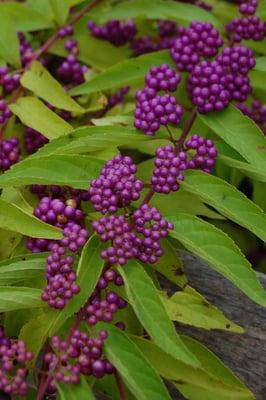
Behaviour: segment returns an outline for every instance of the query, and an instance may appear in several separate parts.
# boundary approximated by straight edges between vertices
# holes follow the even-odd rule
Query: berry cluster
[[[31,45],[27,40],[25,36],[22,32],[18,32],[17,34],[19,41],[20,45],[19,50],[20,48],[20,56],[22,65],[25,66],[31,61],[34,53],[33,49]]]
[[[77,59],[77,56],[79,52],[78,47],[77,41],[74,39],[69,39],[65,44],[65,48],[69,53],[65,61],[58,67],[57,72],[58,77],[66,84],[72,84],[76,85],[80,84],[84,82],[84,74],[88,71],[88,67],[85,65],[81,65]]]
[[[167,94],[161,96],[156,94],[155,90],[149,88],[145,88],[137,92],[136,96],[136,100],[135,119],[134,124],[136,128],[143,131],[146,135],[153,136],[159,129],[161,125],[165,125],[172,124],[178,125],[180,121],[183,114],[183,110],[181,106],[177,102],[175,97]]]
[[[234,18],[226,27],[227,31],[232,35],[232,40],[235,42],[240,42],[243,40],[250,40],[259,41],[263,40],[266,35],[266,23],[261,20],[258,16],[253,15],[247,16],[238,18],[238,17]],[[243,7],[246,4],[242,4]]]
[[[38,218],[45,222],[58,227],[63,227],[70,221],[79,223],[83,221],[84,216],[82,211],[77,208],[77,202],[73,199],[69,199],[65,201],[58,199],[52,199],[49,197],[43,197],[34,211],[34,215]]]
[[[131,226],[128,224],[123,216],[113,216],[105,217],[93,222],[92,227],[100,237],[103,242],[111,241],[111,246],[101,252],[101,257],[111,265],[118,263],[118,264],[122,265],[126,264],[127,260],[138,256],[138,248],[140,244],[140,241],[132,230]]]
[[[1,325],[0,330],[0,391],[3,391],[7,394],[14,396],[26,396],[28,389],[28,385],[26,381],[27,374],[27,370],[26,363],[32,360],[33,354],[27,350],[25,342],[21,340],[11,340],[6,337],[4,333],[3,327]]]
[[[231,100],[235,100],[239,102],[244,102],[251,91],[250,83],[247,74],[255,66],[255,59],[252,50],[241,45],[231,47],[226,47],[216,60],[210,61],[202,61],[194,68],[188,79],[188,87],[192,101],[198,108],[199,112],[206,113],[213,111],[219,111],[225,108]]]
[[[114,20],[110,20],[104,26],[99,26],[95,23],[93,21],[89,21],[88,28],[94,37],[108,41],[116,46],[121,46],[127,43],[132,41],[136,33],[136,28],[135,24],[132,20],[124,21]]]
[[[186,169],[200,169],[210,174],[212,169],[215,164],[215,160],[218,153],[212,141],[204,138],[198,135],[194,134],[191,138],[185,142],[185,150],[194,150],[195,154],[187,163]]]
[[[76,201],[77,205],[79,205],[81,201],[88,201],[89,199],[89,192],[85,190],[76,189],[66,186],[51,185],[51,186],[42,185],[38,185],[34,184],[36,185],[31,185],[31,192],[37,195],[40,199],[48,196],[53,199],[58,198],[58,199],[66,201],[68,199],[72,199]]]
[[[28,127],[27,127],[25,131],[24,138],[24,145],[26,150],[28,154],[31,154],[35,152],[49,142],[49,139],[48,139],[39,132],[32,128]]]
[[[99,178],[91,181],[89,192],[91,202],[96,211],[100,211],[103,215],[108,212],[113,213],[117,210],[118,207],[123,207],[129,205],[131,201],[139,199],[141,191],[143,187],[143,183],[135,177],[136,167],[131,158],[119,155],[107,162],[101,171]]]
[[[216,55],[219,48],[223,45],[223,41],[218,32],[210,23],[193,21],[189,27],[190,28],[179,28],[179,35],[175,41],[170,52],[171,56],[175,62],[178,69],[182,71],[187,71],[191,72],[196,64],[198,64],[202,57],[208,58]]]
[[[108,105],[109,107],[113,107],[119,104],[123,103],[125,97],[129,90],[129,87],[123,87],[118,90],[118,91],[113,94],[109,96],[108,97]]]
[[[177,180],[183,180],[184,178],[182,171],[186,168],[186,154],[183,152],[179,152],[177,156],[175,153],[175,149],[170,144],[165,146],[157,149],[154,163],[155,167],[152,175],[151,182],[153,190],[158,193],[162,193],[166,194],[177,191],[179,187]]]
[[[9,169],[11,166],[19,161],[20,153],[19,145],[19,141],[16,137],[12,137],[12,138],[4,140],[0,142],[0,171]]]
[[[237,105],[240,111],[245,115],[254,120],[257,125],[261,128],[265,135],[266,133],[266,106],[259,101],[259,100],[255,99],[250,106],[247,105],[243,103],[240,103]]]
[[[239,6],[239,10],[241,14],[246,15],[254,15],[256,12],[258,4],[258,0],[251,0],[247,2],[241,2],[241,4]]]
[[[10,93],[19,87],[20,81],[20,75],[16,73],[12,75],[12,74],[9,73],[9,70],[7,66],[1,66],[0,69],[0,83],[3,88],[5,93],[8,94]]]
[[[174,92],[177,88],[178,85],[181,79],[180,75],[166,64],[163,64],[157,67],[152,67],[146,75],[145,80],[146,87],[153,89],[157,92],[160,91],[169,91]]]
[[[70,25],[66,25],[68,26],[61,27],[58,31],[58,35],[60,38],[64,38],[68,36],[72,36],[73,34],[73,27]]]
[[[169,230],[173,229],[173,225],[163,218],[159,211],[155,207],[151,207],[146,204],[144,204],[134,212],[133,217],[134,228],[138,234],[141,234],[141,244],[138,249],[139,253],[138,256],[139,260],[145,263],[153,264],[157,262],[158,258],[163,255],[163,251],[160,245],[160,239],[168,237]]]
[[[105,297],[102,301],[98,296],[96,296],[90,300],[89,304],[85,308],[85,318],[88,325],[92,326],[96,325],[99,321],[112,322],[114,318],[115,313],[120,309],[120,310],[125,308],[127,304],[125,300],[124,300],[113,291],[107,291]]]
[[[53,352],[46,353],[44,360],[47,364],[49,373],[54,377],[50,383],[49,392],[52,392],[56,390],[56,382],[63,382],[66,384],[70,383],[75,384],[79,382],[81,374],[88,376],[93,376],[97,378],[101,378],[106,374],[110,374],[113,372],[113,368],[110,362],[103,357],[103,344],[108,335],[106,331],[100,331],[97,338],[94,339],[85,333],[77,329],[72,334],[69,340],[61,340],[59,336],[54,336],[51,340],[51,344]]]
[[[226,27],[229,34],[231,34],[232,40],[235,42],[240,42],[243,40],[250,40],[259,41],[263,40],[266,35],[266,23],[262,21],[259,17],[255,16],[256,11],[258,4],[258,0],[251,0],[247,2],[240,2],[239,7],[239,11],[243,16],[239,17],[235,17]]]
[[[5,124],[10,117],[12,116],[12,114],[7,105],[5,101],[1,99],[0,100],[0,125]]]
[[[88,234],[86,230],[79,225],[73,222],[69,222],[63,230],[63,239],[58,243],[50,243],[51,254],[47,257],[46,264],[46,274],[47,284],[42,295],[42,299],[48,303],[50,307],[60,309],[64,308],[68,300],[72,298],[75,294],[79,293],[80,288],[75,282],[77,278],[76,274],[72,269],[74,262],[74,258],[67,254],[67,250],[75,253],[85,244],[88,238]]]

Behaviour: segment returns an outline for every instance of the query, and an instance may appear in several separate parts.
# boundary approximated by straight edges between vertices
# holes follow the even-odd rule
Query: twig
[[[116,369],[114,371],[114,375],[119,392],[120,398],[120,400],[127,400],[127,397],[124,384],[121,378],[121,377]]]
[[[175,152],[178,154],[182,149],[185,141],[192,127],[197,115],[197,111],[196,108],[194,108],[191,113],[186,123],[183,131],[176,145]]]

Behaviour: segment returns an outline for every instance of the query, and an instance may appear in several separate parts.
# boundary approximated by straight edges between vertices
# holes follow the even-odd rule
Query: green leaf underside
[[[80,287],[80,292],[71,299],[63,310],[59,312],[55,311],[55,318],[51,322],[49,334],[52,335],[62,326],[65,321],[79,311],[80,309],[86,302],[95,288],[104,266],[104,262],[100,255],[104,247],[97,236],[93,235],[88,241],[84,247],[79,261],[77,273],[78,276],[77,283]]]
[[[34,97],[23,97],[18,99],[16,103],[9,106],[12,112],[20,119],[23,124],[36,130],[42,134],[49,139],[53,139],[59,137],[68,133],[72,131],[73,129],[71,125],[65,121],[54,112],[52,111],[46,106],[38,99]]]
[[[97,329],[104,329],[108,331],[108,336],[105,342],[105,348],[108,358],[112,363],[121,375],[124,381],[134,396],[139,400],[170,400],[170,397],[160,377],[149,363],[137,346],[129,339],[127,335],[113,325],[104,323],[97,324]]]
[[[65,90],[55,78],[46,70],[42,64],[35,60],[31,65],[30,69],[25,72],[22,77],[20,83],[26,88],[33,92],[37,96],[41,98],[47,102],[60,109],[81,113],[85,110],[77,103],[67,94]]]
[[[136,261],[130,261],[122,268],[118,268],[125,282],[125,288],[129,301],[142,325],[157,345],[177,359],[194,366],[199,364],[196,359],[186,348],[177,334],[174,326],[167,314],[161,299],[151,279],[140,264]]]
[[[116,126],[89,126],[91,127],[78,128],[69,134],[53,140],[29,158],[32,158],[30,159],[42,156],[46,156],[57,153],[64,154],[72,153],[77,154],[87,153],[100,150],[112,146],[121,146],[130,143],[136,143],[150,140],[150,137],[144,135],[135,129]]]
[[[173,381],[184,396],[192,400],[211,400],[215,399],[220,400],[250,400],[255,398],[252,394],[233,374],[217,357],[204,346],[198,342],[185,336],[181,336],[183,341],[187,346],[197,357],[201,362],[201,367],[197,368],[193,368],[183,363],[176,360],[171,356],[165,353],[152,342],[136,336],[130,336],[130,339],[134,342],[156,370],[163,378]]]
[[[207,114],[199,114],[200,119],[220,137],[240,154],[250,163],[263,170],[266,166],[266,139],[262,132],[253,120],[243,115],[242,112],[232,105],[227,107],[227,108],[220,112],[215,112]]]
[[[85,378],[86,377],[81,377],[81,379],[79,383],[74,385],[61,383],[57,383],[57,388],[60,396],[60,400],[95,400],[95,398]]]
[[[169,298],[165,294],[160,295],[170,319],[175,321],[205,329],[219,329],[239,333],[244,333],[243,329],[226,318],[218,308],[211,304],[201,295],[194,289],[188,286],[183,291],[177,292]]]
[[[29,279],[34,278],[39,276],[43,276],[45,270],[46,256],[42,254],[32,255],[26,255],[13,258],[4,261],[0,263],[0,286],[5,285],[9,285],[24,281],[25,279]]]
[[[266,225],[266,216],[262,210],[257,205],[251,201],[242,193],[233,186],[219,178],[200,171],[189,170],[185,174],[185,181],[180,183],[185,189],[197,195],[206,203],[212,206],[227,217],[240,225],[248,229],[264,241],[266,241],[266,233],[265,229]]]
[[[2,286],[0,289],[0,312],[5,312],[15,310],[19,310],[31,308],[35,308],[44,307],[45,305],[41,299],[41,295],[42,291],[39,289],[24,287],[10,287]]]
[[[0,178],[0,187],[5,187],[35,184],[53,184],[71,186],[80,189],[88,189],[89,182],[97,176],[104,162],[91,157],[83,156],[76,157],[73,155],[51,155],[53,156],[27,159],[15,165],[9,170],[4,173]]]
[[[60,229],[52,226],[43,222],[37,218],[25,212],[14,204],[8,203],[0,198],[0,227],[9,230],[23,234],[32,237],[52,239],[61,239],[62,235]],[[4,176],[3,174],[0,179]]]
[[[159,51],[161,52],[152,53],[129,59],[115,65],[106,70],[88,82],[86,82],[74,88],[70,92],[71,95],[75,95],[88,94],[113,88],[126,86],[133,81],[144,77],[151,65],[155,66],[164,63],[172,64],[172,62],[168,51]]]
[[[63,25],[66,22],[68,15],[70,7],[70,5],[68,1],[56,0],[48,0],[55,20],[59,25]]]
[[[209,263],[211,267],[231,281],[251,299],[261,305],[266,305],[266,292],[261,286],[255,274],[250,265],[232,239],[222,231],[210,224],[194,216],[186,214],[179,213],[172,217],[168,217],[168,220],[174,224],[174,229],[170,231],[170,235],[181,242],[188,250],[197,255]]]

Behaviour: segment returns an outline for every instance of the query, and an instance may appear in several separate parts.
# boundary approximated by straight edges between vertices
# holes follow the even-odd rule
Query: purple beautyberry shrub
[[[130,157],[119,155],[106,163],[102,169],[99,178],[92,180],[90,184],[89,193],[91,202],[96,211],[98,211],[104,214],[108,212],[113,214],[120,207],[128,206],[131,202],[139,199],[143,185],[142,181],[138,180],[135,176],[137,168]]]
[[[123,103],[124,99],[126,95],[129,91],[129,87],[123,87],[119,89],[115,92],[115,93],[109,96],[108,97],[108,105],[109,107],[113,107],[119,104]]]
[[[251,1],[244,2],[242,1],[240,5],[239,3],[239,10],[241,14],[246,15],[254,15],[256,12],[258,4],[258,0],[249,0]]]
[[[249,16],[239,17],[241,18],[235,17],[226,27],[227,31],[231,34],[232,40],[235,42],[240,42],[243,40],[247,40],[262,41],[266,35],[266,23],[257,16],[253,15]]]
[[[65,25],[67,26],[61,27],[58,31],[58,35],[60,38],[64,38],[68,36],[71,36],[73,33],[73,27],[70,25]]]
[[[9,73],[9,70],[7,66],[1,66],[0,69],[0,84],[3,88],[5,93],[8,94],[12,92],[19,87],[20,83],[20,75],[17,73],[13,74],[13,75]]]
[[[80,64],[77,58],[79,53],[77,40],[73,39],[69,39],[65,44],[65,48],[69,53],[65,61],[64,60],[57,70],[57,74],[60,80],[67,84],[71,84],[76,85],[83,83],[85,79],[84,78],[85,73],[88,71],[88,66]]]

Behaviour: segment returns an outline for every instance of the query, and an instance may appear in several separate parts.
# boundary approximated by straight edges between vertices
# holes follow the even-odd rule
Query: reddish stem
[[[127,397],[124,384],[121,378],[121,377],[116,369],[114,371],[114,375],[119,392],[120,398],[122,400],[127,400]]]
[[[183,131],[177,143],[175,150],[176,154],[178,154],[182,149],[185,141],[192,127],[197,115],[197,111],[196,108],[194,108],[191,113],[186,123]]]
[[[141,206],[145,204],[148,204],[151,199],[155,193],[153,189],[150,189],[148,193],[146,194],[145,198],[144,198],[142,203]]]

